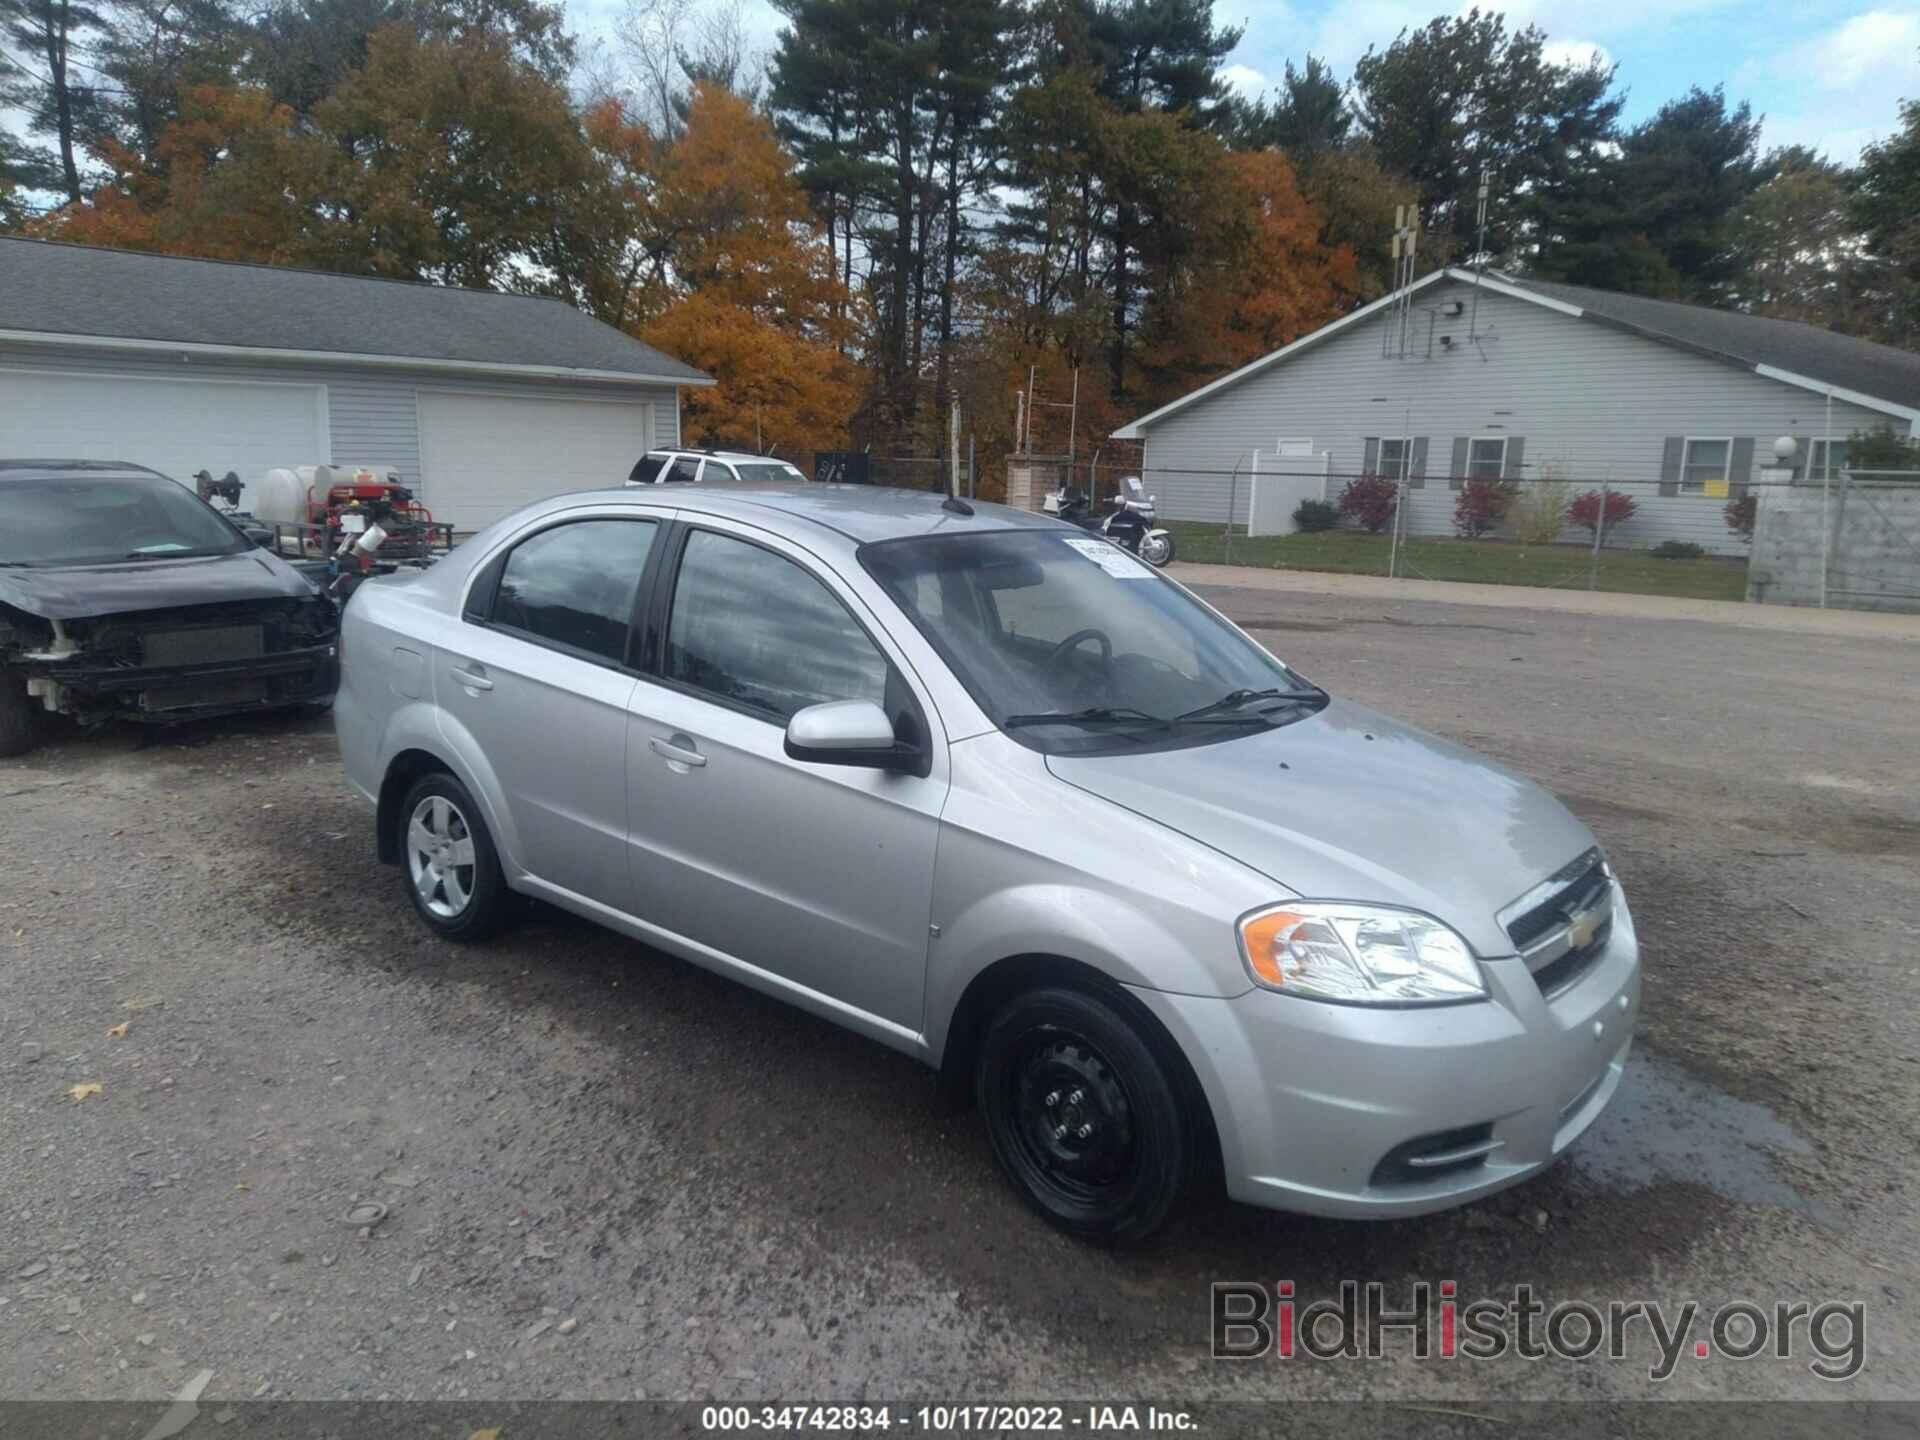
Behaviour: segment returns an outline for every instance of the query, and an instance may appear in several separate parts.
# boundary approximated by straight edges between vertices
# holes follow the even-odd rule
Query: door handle
[[[462,685],[475,690],[488,691],[493,688],[493,682],[485,675],[484,670],[477,668],[464,668],[457,665],[452,668],[451,673]]]
[[[650,749],[668,761],[694,768],[704,767],[708,760],[696,750],[679,746],[664,738],[654,737],[649,740]]]

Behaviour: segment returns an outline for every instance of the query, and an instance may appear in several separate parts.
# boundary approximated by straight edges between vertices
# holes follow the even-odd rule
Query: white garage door
[[[461,533],[478,530],[529,501],[569,491],[621,485],[650,444],[651,405],[643,401],[599,401],[422,390],[418,391],[423,473],[422,497],[437,521],[451,523]]]
[[[217,478],[232,469],[248,486],[243,505],[269,467],[329,461],[324,386],[185,379],[154,379],[132,374],[52,373],[0,368],[0,457],[110,460],[143,464],[190,485],[192,473],[205,468]]]

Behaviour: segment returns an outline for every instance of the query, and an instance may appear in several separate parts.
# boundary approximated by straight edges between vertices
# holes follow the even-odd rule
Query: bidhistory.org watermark
[[[1711,1307],[1696,1302],[1560,1300],[1548,1306],[1524,1283],[1507,1295],[1464,1299],[1455,1281],[1415,1281],[1390,1293],[1382,1282],[1341,1281],[1337,1296],[1297,1297],[1293,1281],[1213,1283],[1211,1351],[1215,1360],[1376,1359],[1392,1353],[1444,1360],[1490,1360],[1513,1354],[1525,1359],[1624,1360],[1650,1342],[1654,1358],[1648,1371],[1651,1381],[1668,1380],[1687,1359],[1803,1359],[1814,1375],[1832,1382],[1851,1380],[1865,1367],[1864,1305],[1857,1301],[1776,1300],[1766,1305],[1742,1299]]]

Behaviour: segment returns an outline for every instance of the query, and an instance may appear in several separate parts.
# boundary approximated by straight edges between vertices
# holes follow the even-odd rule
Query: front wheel
[[[1163,568],[1173,560],[1175,549],[1173,537],[1166,531],[1153,531],[1142,537],[1138,553],[1141,559],[1155,568]]]
[[[1195,1168],[1195,1128],[1166,1061],[1137,1025],[1107,997],[1079,988],[1049,987],[1017,995],[991,1022],[982,1043],[976,1071],[976,1094],[997,1159],[1026,1201],[1053,1225],[1082,1239],[1111,1244],[1139,1243],[1161,1227],[1174,1211]]]

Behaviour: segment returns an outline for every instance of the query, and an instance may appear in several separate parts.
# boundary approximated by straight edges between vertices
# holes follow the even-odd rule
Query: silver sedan
[[[564,495],[505,518],[420,577],[367,582],[344,615],[337,729],[349,780],[376,808],[376,840],[426,926],[450,940],[480,940],[508,920],[513,892],[535,896],[788,1001],[921,1059],[977,1104],[1006,1175],[1041,1216],[1072,1233],[1112,1243],[1144,1238],[1208,1175],[1251,1204],[1347,1217],[1406,1216],[1462,1203],[1537,1173],[1591,1124],[1620,1083],[1640,995],[1632,915],[1592,834],[1545,790],[1467,751],[1326,693],[1189,592],[1099,537],[1040,516],[902,491],[814,485]]]

